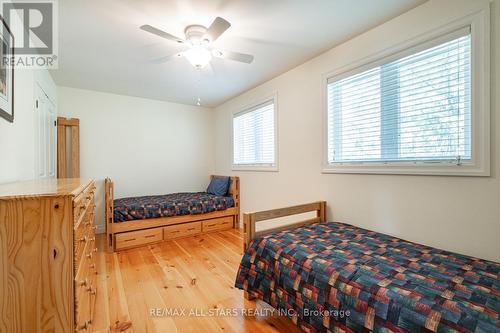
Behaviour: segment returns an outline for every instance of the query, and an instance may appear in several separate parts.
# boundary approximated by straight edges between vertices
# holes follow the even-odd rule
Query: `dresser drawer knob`
[[[89,329],[92,322],[91,320],[86,320],[88,321],[85,321],[83,325],[80,326],[80,330],[87,330]]]
[[[88,279],[86,278],[80,282],[80,286],[87,286],[88,284]]]

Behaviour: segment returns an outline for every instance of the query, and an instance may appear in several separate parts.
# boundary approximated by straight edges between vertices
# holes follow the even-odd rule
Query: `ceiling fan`
[[[185,39],[179,38],[150,25],[142,25],[140,29],[174,42],[185,44],[189,47],[187,50],[171,55],[160,58],[154,62],[161,63],[177,58],[185,57],[195,68],[200,69],[204,67],[210,62],[213,57],[232,60],[249,64],[253,62],[253,55],[246,54],[235,52],[222,50],[211,47],[212,43],[216,41],[231,25],[228,21],[218,16],[213,22],[208,29],[204,26],[200,25],[190,25],[186,27],[184,31],[185,35]]]

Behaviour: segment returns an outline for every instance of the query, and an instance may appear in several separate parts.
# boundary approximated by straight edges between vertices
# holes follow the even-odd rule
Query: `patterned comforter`
[[[305,332],[500,332],[500,264],[449,252],[409,242],[393,237],[341,223],[331,222],[311,225],[273,234],[254,240],[244,254],[237,276],[235,285],[279,310],[279,314],[288,316]]]
[[[192,214],[202,214],[211,212],[224,210],[234,206],[234,201],[232,197],[220,196],[209,194],[205,192],[197,192],[193,193],[179,193],[162,195],[135,197],[125,198],[114,200],[114,221],[118,222],[163,217],[167,217]]]

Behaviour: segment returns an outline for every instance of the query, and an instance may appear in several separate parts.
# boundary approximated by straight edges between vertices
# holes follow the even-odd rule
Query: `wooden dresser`
[[[93,181],[78,179],[46,179],[0,185],[0,333],[23,333],[54,332],[58,333],[79,332],[91,332],[96,294],[96,273],[95,253],[94,198],[95,187]]]

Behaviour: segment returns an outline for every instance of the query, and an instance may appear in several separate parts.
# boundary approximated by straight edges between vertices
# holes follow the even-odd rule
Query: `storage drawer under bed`
[[[163,240],[163,233],[162,228],[154,228],[150,229],[129,232],[121,233],[115,235],[115,245],[117,250],[134,247],[138,246],[145,245]]]
[[[225,217],[212,219],[203,221],[202,224],[202,231],[205,232],[215,231],[229,229],[233,227],[233,217],[231,216],[227,216]]]
[[[170,239],[189,236],[195,235],[201,233],[202,229],[202,225],[201,222],[193,222],[168,226],[163,228],[164,232],[164,240]]]

